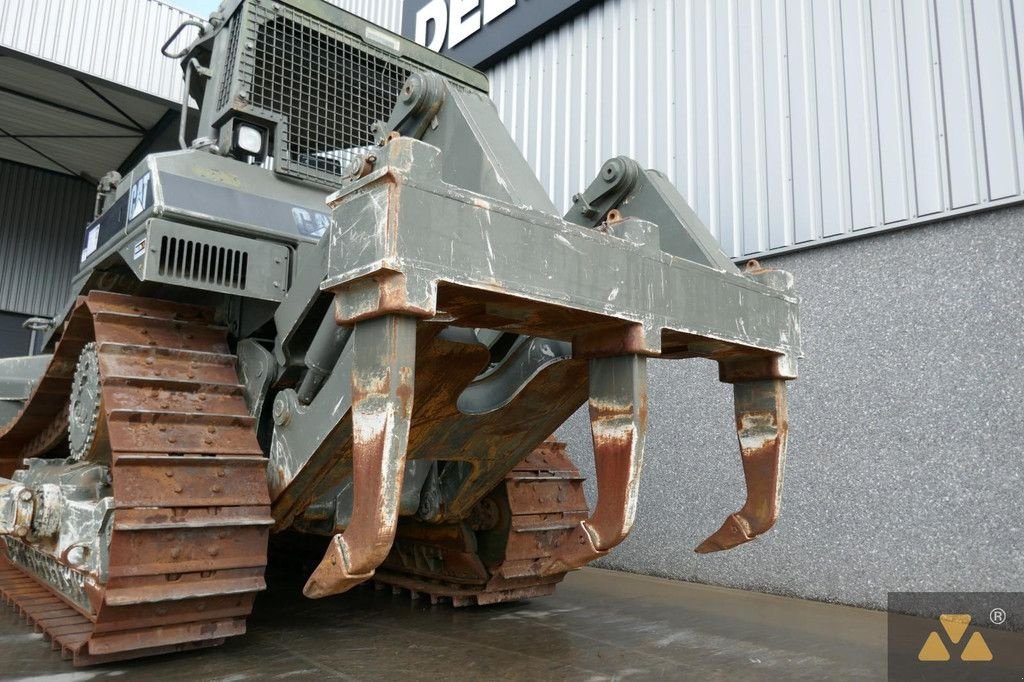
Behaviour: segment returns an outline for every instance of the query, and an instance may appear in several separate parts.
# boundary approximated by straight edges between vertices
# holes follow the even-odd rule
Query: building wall
[[[183,91],[182,74],[177,62],[163,56],[159,48],[183,21],[197,17],[159,0],[0,0],[0,46],[67,68],[172,102],[180,102]],[[170,46],[175,50],[187,45],[196,34],[196,29],[189,28]]]
[[[1021,380],[1024,273],[1017,260],[1024,249],[1024,207],[1012,207],[767,259],[766,264],[793,272],[800,297],[804,351],[799,380],[790,384],[790,443],[781,518],[775,530],[748,545],[720,554],[696,555],[691,550],[743,504],[744,488],[733,423],[730,386],[718,383],[715,365],[708,361],[651,361],[650,422],[637,522],[632,535],[599,565],[640,573],[882,608],[889,590],[950,591],[1016,590],[1024,570],[1024,486],[1019,428],[1024,415],[1024,384]],[[590,480],[589,501],[595,501],[589,425],[581,412],[560,433]]]
[[[26,355],[30,353],[31,331],[23,329],[22,324],[28,317],[22,315],[0,312],[0,358]]]
[[[77,178],[0,160],[0,311],[31,316],[53,316],[66,301],[72,275],[76,272],[80,257],[84,227],[91,218],[95,199],[95,188]]]
[[[397,33],[401,33],[402,11],[403,7],[402,0],[326,0],[329,2],[347,11],[351,12],[391,31]]]
[[[560,206],[593,177],[604,158],[623,153],[667,172],[730,255],[736,257],[887,227],[900,226],[995,202],[1021,199],[1024,148],[1017,40],[1024,35],[1024,16],[1007,1],[971,2],[794,0],[736,1],[610,0],[491,70],[493,94],[504,119]]]
[[[508,128],[559,207],[568,207],[572,195],[588,185],[605,159],[622,153],[667,173],[732,257],[741,257],[883,229],[900,227],[1024,198],[1024,127],[1020,73],[1024,60],[1024,11],[1012,0],[961,1],[895,0],[607,0],[491,69],[492,94]],[[401,0],[368,3],[357,0],[333,1],[390,27]]]

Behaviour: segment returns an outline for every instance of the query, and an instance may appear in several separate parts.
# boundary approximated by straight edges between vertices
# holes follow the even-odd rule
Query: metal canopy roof
[[[198,18],[164,0],[0,0],[0,158],[84,179],[93,184],[109,170],[126,169],[148,151],[164,150],[175,147],[178,104],[184,91],[180,66],[160,53],[160,44],[185,20]],[[367,12],[378,0],[327,0],[333,4]],[[398,17],[398,4],[387,2],[385,15],[371,17],[394,28]],[[187,45],[196,32],[186,29],[172,46],[172,51]]]
[[[182,85],[179,64],[159,54],[161,39],[191,15],[156,0],[117,0],[74,2],[67,0],[39,0],[32,2],[0,1],[0,158],[80,178],[93,184],[107,172],[135,160],[159,138],[173,139]],[[191,35],[185,35],[177,42],[183,44]]]
[[[144,142],[152,137],[151,132],[167,125],[162,119],[177,108],[138,93],[128,93],[107,83],[30,61],[8,52],[0,54],[0,145],[0,158],[80,177],[94,184],[107,171],[116,169]]]

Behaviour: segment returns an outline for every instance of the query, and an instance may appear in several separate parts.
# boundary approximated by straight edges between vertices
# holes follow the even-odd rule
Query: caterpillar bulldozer
[[[647,359],[711,358],[734,391],[736,424],[747,490],[746,501],[696,551],[728,550],[767,531],[778,517],[787,433],[786,382],[796,378],[799,349],[798,302],[790,274],[749,263],[742,271],[720,251],[712,236],[665,176],[623,156],[610,159],[561,217],[502,124],[489,97],[487,77],[319,0],[228,0],[206,21],[186,21],[196,37],[180,52],[164,49],[184,70],[181,150],[150,155],[124,177],[110,173],[101,184],[65,310],[51,321],[41,356],[0,360],[0,592],[76,666],[211,646],[244,632],[275,536],[320,537],[327,550],[305,580],[304,595],[319,599],[370,581],[466,606],[548,595],[566,573],[606,554],[629,534],[636,514],[648,412]],[[584,404],[589,406],[597,498],[588,508],[579,471],[551,435]],[[184,135],[189,96],[199,104],[198,132]]]

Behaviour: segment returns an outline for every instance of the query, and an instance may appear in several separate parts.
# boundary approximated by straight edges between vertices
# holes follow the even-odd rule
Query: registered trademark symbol
[[[990,611],[989,618],[991,623],[997,625],[1003,624],[1006,620],[1006,612],[1001,608],[995,608]]]

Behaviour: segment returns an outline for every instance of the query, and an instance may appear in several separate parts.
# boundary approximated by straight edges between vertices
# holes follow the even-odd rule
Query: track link
[[[393,550],[375,576],[375,587],[399,593],[407,590],[413,600],[426,596],[433,603],[449,601],[456,607],[493,604],[551,595],[565,574],[541,577],[540,569],[556,547],[589,515],[583,488],[583,479],[566,454],[564,443],[547,440],[507,474],[502,484],[483,501],[465,523],[441,525],[401,523]]]
[[[215,645],[243,632],[256,594],[265,588],[264,573],[271,520],[263,454],[238,381],[234,356],[229,353],[226,328],[215,325],[211,311],[194,306],[94,291],[80,301],[68,325],[79,331],[72,343],[59,344],[53,363],[56,387],[66,383],[68,354],[83,347],[82,318],[90,319],[99,359],[104,420],[111,447],[111,470],[114,506],[107,572],[102,576],[86,574],[13,538],[7,538],[7,556],[0,570],[0,591],[76,665],[88,665]],[[51,392],[34,408],[35,394],[22,413],[30,422],[53,412]],[[73,595],[46,577],[57,571],[82,587],[81,594]],[[24,428],[15,423],[11,430],[25,443]]]

